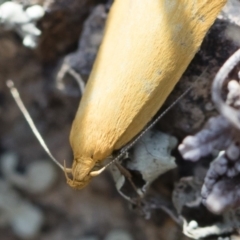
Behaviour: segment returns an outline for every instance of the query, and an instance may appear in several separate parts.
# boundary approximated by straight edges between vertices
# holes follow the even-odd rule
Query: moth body
[[[70,141],[74,156],[72,175],[73,179],[68,179],[68,183],[74,188],[81,188],[88,184],[91,178],[90,173],[96,164],[100,163],[115,151],[121,148],[140,132],[160,108],[178,81],[199,48],[206,33],[227,0],[197,0],[193,1],[187,0],[115,0],[109,14],[105,29],[104,38],[99,51],[73,123],[70,136]]]

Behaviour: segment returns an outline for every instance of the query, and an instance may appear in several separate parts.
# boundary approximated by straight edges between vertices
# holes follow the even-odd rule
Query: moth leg
[[[127,169],[117,162],[115,163],[118,169],[122,175],[126,177],[133,188],[139,197],[140,197],[139,193],[135,184],[132,180],[132,176],[130,172],[130,171],[127,170]]]
[[[132,180],[132,176],[130,172],[130,171],[117,162],[116,161],[116,166],[122,175],[126,177],[126,178],[129,182],[130,184],[133,188],[137,195],[137,197],[132,199],[132,203],[136,205],[139,210],[143,212],[142,207],[142,196],[140,195],[138,190],[135,184]]]

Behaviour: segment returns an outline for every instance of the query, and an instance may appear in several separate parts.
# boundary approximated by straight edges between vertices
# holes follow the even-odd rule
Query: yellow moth
[[[67,182],[72,187],[80,189],[88,184],[93,175],[94,167],[112,154],[114,150],[120,149],[141,131],[157,112],[178,81],[199,48],[206,33],[216,18],[219,12],[227,0],[115,0],[109,14],[105,29],[105,34],[92,71],[71,129],[70,141],[74,156],[72,169],[65,169],[72,174],[72,179],[67,175]]]

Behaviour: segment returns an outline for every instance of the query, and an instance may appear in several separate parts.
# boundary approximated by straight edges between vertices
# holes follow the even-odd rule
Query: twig
[[[57,75],[57,79],[58,85],[61,84],[63,84],[62,81],[64,77],[67,72],[75,79],[78,85],[81,92],[82,95],[85,89],[85,84],[83,80],[80,75],[80,74],[77,73],[74,69],[69,66],[70,65],[64,62]],[[61,87],[62,89],[62,86]]]

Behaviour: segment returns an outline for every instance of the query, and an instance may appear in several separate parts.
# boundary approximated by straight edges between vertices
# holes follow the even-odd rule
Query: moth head
[[[95,171],[94,171],[92,175],[92,170],[96,168],[97,165],[95,161],[91,158],[86,158],[82,159],[75,159],[73,162],[72,170],[65,167],[65,162],[64,165],[64,170],[67,182],[67,184],[71,187],[75,189],[81,189],[88,185],[93,177],[96,176]]]
[[[86,176],[83,180],[75,180],[74,177],[70,178],[67,174],[66,172],[66,174],[67,184],[71,187],[78,190],[82,189],[88,185],[92,177],[90,175]]]

